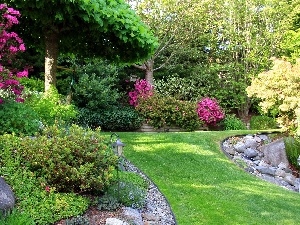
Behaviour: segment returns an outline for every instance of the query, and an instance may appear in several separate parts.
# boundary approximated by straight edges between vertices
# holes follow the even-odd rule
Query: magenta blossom
[[[223,111],[215,99],[213,99],[206,97],[208,98],[203,98],[199,103],[198,101],[197,112],[197,113],[200,119],[208,125],[217,125],[215,124],[223,119],[224,119],[225,115]]]
[[[135,108],[138,104],[138,99],[140,98],[144,98],[144,99],[149,97],[153,95],[153,87],[147,80],[143,79],[142,80],[138,79],[135,83],[134,85],[135,89],[132,91],[128,93],[129,97],[129,104],[135,106]]]

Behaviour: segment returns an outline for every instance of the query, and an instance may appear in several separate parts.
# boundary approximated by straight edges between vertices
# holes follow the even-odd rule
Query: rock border
[[[220,144],[221,149],[226,156],[242,169],[249,173],[266,181],[277,185],[292,191],[299,192],[300,184],[300,178],[296,177],[291,169],[285,153],[285,147],[282,139],[272,140],[270,139],[269,135],[279,133],[277,132],[272,132],[270,133],[262,133],[232,136],[225,138]]]

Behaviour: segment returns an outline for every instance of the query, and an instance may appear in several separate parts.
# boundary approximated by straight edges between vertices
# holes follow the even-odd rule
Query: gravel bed
[[[124,164],[123,164],[126,171],[133,172],[138,174],[150,184],[149,187],[146,199],[146,203],[144,208],[142,209],[141,214],[142,214],[144,218],[148,216],[146,215],[151,215],[155,217],[156,223],[156,224],[161,225],[175,225],[177,224],[176,219],[167,200],[164,195],[160,192],[159,188],[152,182],[152,180],[136,167],[130,162],[128,160],[124,159]]]

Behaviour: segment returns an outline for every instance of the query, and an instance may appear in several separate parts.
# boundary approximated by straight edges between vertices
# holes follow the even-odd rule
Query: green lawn
[[[261,180],[245,172],[239,168],[224,155],[220,148],[220,142],[225,138],[237,134],[242,134],[242,132],[232,131],[221,131],[215,132],[201,131],[203,132],[165,133],[138,133],[128,132],[118,133],[121,139],[126,145],[124,149],[124,155],[128,159],[152,179],[166,197],[170,204],[179,225],[183,225],[204,224],[209,225],[226,224],[230,225],[243,224],[247,225],[254,224],[265,224],[269,225],[278,224],[283,225],[300,224],[300,194],[289,191],[277,186]]]

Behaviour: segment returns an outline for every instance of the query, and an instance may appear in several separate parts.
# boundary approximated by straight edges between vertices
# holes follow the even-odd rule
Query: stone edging
[[[259,134],[238,135],[229,137],[220,142],[220,146],[225,155],[241,168],[247,172],[260,178],[264,180],[285,188],[292,191],[299,191],[300,179],[293,175],[293,171],[289,167],[289,163],[286,156],[283,140],[277,140],[273,141],[267,136],[273,133],[261,133]]]

